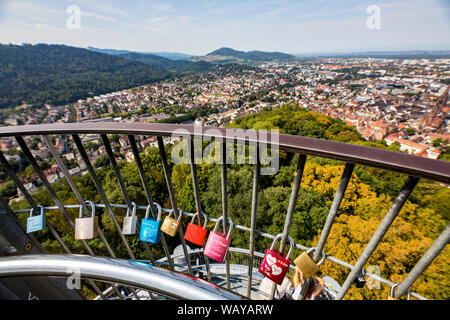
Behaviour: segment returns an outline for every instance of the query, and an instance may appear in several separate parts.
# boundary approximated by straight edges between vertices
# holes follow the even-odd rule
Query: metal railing
[[[243,297],[203,281],[161,268],[119,259],[100,257],[64,255],[27,255],[25,256],[17,256],[0,259],[0,277],[24,277],[48,275],[58,277],[68,277],[68,270],[77,270],[80,277],[89,279],[107,281],[116,284],[118,283],[127,288],[137,288],[147,290],[173,299],[220,300],[243,300]],[[130,294],[135,296],[136,290],[131,290]]]
[[[62,172],[84,211],[89,214],[87,199],[84,198],[51,140],[51,135],[71,135],[81,157],[103,203],[95,206],[103,206],[111,219],[130,260],[137,260],[112,210],[115,205],[110,203],[92,165],[81,139],[79,135],[98,134],[101,139],[126,204],[120,206],[132,210],[132,205],[107,134],[117,134],[127,136],[137,167],[142,185],[153,215],[157,212],[141,160],[135,136],[156,136],[159,153],[171,206],[170,210],[178,212],[178,208],[164,145],[163,138],[171,135],[176,130],[185,132],[184,139],[188,139],[190,166],[197,214],[202,212],[194,155],[194,139],[206,138],[221,141],[221,179],[223,228],[226,233],[228,212],[227,193],[227,143],[243,142],[261,147],[271,147],[266,141],[277,141],[276,145],[280,150],[299,154],[299,156],[280,244],[280,252],[284,251],[292,222],[296,201],[308,155],[343,161],[346,165],[313,256],[315,263],[324,254],[323,250],[355,166],[360,165],[389,170],[408,175],[406,182],[358,259],[355,266],[325,254],[327,260],[351,269],[336,299],[343,299],[356,278],[362,273],[394,288],[394,297],[399,298],[407,293],[419,299],[425,298],[409,291],[411,286],[448,243],[450,236],[449,226],[445,229],[406,277],[400,284],[393,283],[362,269],[375,250],[417,184],[420,178],[430,179],[445,184],[450,184],[450,164],[444,161],[434,160],[386,150],[325,140],[280,134],[273,140],[270,133],[266,133],[263,140],[259,132],[243,137],[232,135],[224,128],[206,128],[200,133],[193,126],[185,125],[121,123],[75,123],[77,124],[35,125],[0,128],[0,137],[14,137],[21,149],[26,159],[31,165],[56,205],[69,225],[74,229],[74,223],[58,196],[47,179],[23,138],[25,136],[40,136]],[[255,249],[255,234],[272,239],[273,235],[256,230],[258,189],[261,165],[258,158],[254,170],[252,201],[248,208],[251,219],[250,226],[235,226],[239,230],[249,232],[249,254],[247,296],[250,297],[253,276]],[[38,211],[38,206],[2,153],[0,151],[0,163],[33,209]],[[192,276],[193,270],[181,227],[178,232],[186,263],[186,272]],[[170,270],[176,269],[165,236],[161,233],[161,241],[167,265]],[[54,227],[47,221],[48,230],[68,255],[72,253]],[[109,255],[115,259],[116,254],[99,227],[98,234]],[[225,258],[226,287],[230,289],[230,255]],[[143,244],[150,263],[157,264],[147,244]],[[210,260],[204,256],[208,280],[211,280]],[[95,253],[86,241],[80,240],[90,256]],[[301,298],[303,298],[309,284],[308,278],[302,288]],[[310,249],[296,243],[296,249],[305,250]],[[92,285],[97,294],[103,293],[93,283]],[[274,283],[271,298],[274,298],[275,288]],[[8,206],[5,211],[12,212]],[[207,218],[213,222],[217,219]],[[141,209],[147,206],[137,206]],[[194,213],[183,213],[189,215]]]

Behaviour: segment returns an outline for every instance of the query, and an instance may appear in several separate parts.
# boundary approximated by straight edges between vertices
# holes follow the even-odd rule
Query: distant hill
[[[68,103],[91,96],[116,91],[162,80],[173,76],[172,72],[135,61],[116,56],[95,52],[90,50],[62,45],[48,45],[44,44],[32,45],[0,45],[0,108],[16,106],[26,104],[41,106],[45,104],[51,104],[55,105]]]
[[[292,61],[298,59],[294,56],[289,54],[278,52],[251,51],[246,52],[244,51],[240,51],[230,48],[223,47],[207,54],[206,56],[193,58],[193,60],[200,61],[198,60],[219,63],[228,63],[232,62],[237,63],[251,63],[269,61]]]
[[[88,46],[87,49],[96,52],[111,55],[118,55],[130,53],[133,51],[125,50],[107,49],[101,49],[93,47]]]
[[[175,69],[181,66],[192,64],[192,62],[184,60],[173,60],[152,54],[145,54],[133,52],[121,54],[117,56],[127,59],[136,61],[155,67],[164,69],[171,70]]]
[[[163,57],[168,59],[175,60],[188,60],[195,56],[193,56],[193,55],[175,52],[152,52],[152,54]]]
[[[101,49],[93,47],[88,46],[87,49],[97,52],[113,55],[120,55],[134,53],[145,55],[149,54],[154,55],[173,60],[188,60],[194,56],[192,55],[175,52],[139,52],[126,50],[106,49]]]
[[[187,73],[209,71],[213,67],[210,63],[203,61],[193,61],[187,60],[193,56],[180,53],[176,53],[162,52],[158,53],[136,52],[126,50],[104,49],[99,49],[91,47],[87,48],[93,51],[121,57],[127,59],[143,63],[153,67],[164,69],[166,70],[183,74]],[[173,59],[168,57],[175,57]]]
[[[214,66],[211,63],[203,61],[196,62],[185,60],[173,60],[152,54],[128,53],[117,55],[120,57],[139,62],[158,68],[164,69],[169,71],[183,74],[188,73],[208,71]]]

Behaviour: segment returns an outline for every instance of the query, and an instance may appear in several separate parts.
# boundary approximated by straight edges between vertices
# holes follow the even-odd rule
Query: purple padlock
[[[218,219],[215,225],[214,230],[210,232],[206,245],[205,244],[204,254],[210,258],[218,262],[223,262],[228,251],[229,246],[231,242],[231,237],[230,237],[233,227],[233,223],[231,219],[232,218],[228,218],[229,228],[227,236],[223,233],[216,231],[219,222],[223,221],[223,216],[218,218]]]

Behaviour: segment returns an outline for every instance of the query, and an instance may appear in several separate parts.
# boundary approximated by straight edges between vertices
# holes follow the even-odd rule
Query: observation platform
[[[145,173],[138,142],[149,137],[156,137],[171,208],[163,208],[164,214],[174,210],[190,221],[191,217],[202,213],[195,158],[195,140],[200,139],[219,142],[221,151],[221,188],[223,227],[225,233],[229,227],[225,222],[234,215],[228,210],[227,187],[227,145],[241,143],[256,148],[258,155],[260,150],[275,147],[279,150],[299,155],[291,192],[283,228],[279,230],[281,240],[277,249],[283,252],[287,248],[294,210],[307,158],[311,156],[343,161],[345,167],[317,245],[311,249],[295,242],[294,247],[302,251],[310,251],[315,264],[324,259],[349,270],[344,282],[339,284],[334,299],[341,300],[360,277],[371,278],[392,288],[392,298],[428,299],[410,289],[414,283],[445,247],[450,239],[450,227],[446,227],[400,283],[394,283],[364,269],[364,267],[397,216],[420,179],[428,179],[446,185],[450,184],[450,163],[381,149],[305,137],[249,131],[246,135],[237,136],[225,128],[196,127],[187,125],[119,123],[78,123],[71,124],[37,125],[6,127],[0,127],[0,137],[11,137],[17,141],[23,157],[32,167],[53,202],[52,207],[42,207],[32,196],[4,154],[0,150],[0,164],[29,204],[29,209],[14,211],[4,199],[0,199],[0,296],[4,299],[141,299],[260,299],[259,286],[264,277],[257,271],[265,254],[255,251],[255,236],[273,240],[278,236],[256,229],[259,186],[262,166],[259,157],[254,165],[252,200],[248,205],[250,226],[234,225],[234,232],[246,232],[249,239],[249,248],[230,248],[224,263],[215,263],[204,254],[203,248],[191,250],[185,242],[183,228],[178,229],[179,246],[173,253],[169,249],[167,237],[161,232],[161,242],[157,244],[143,243],[148,260],[136,259],[131,237],[123,234],[114,209],[119,208],[135,210],[140,214],[149,207],[154,217],[158,211],[150,186],[152,182]],[[325,253],[324,248],[356,164],[400,173],[408,178],[354,265]],[[50,254],[34,233],[28,233],[18,214],[51,210],[58,210],[70,228],[75,229],[75,222],[67,209],[80,209],[88,217],[93,207],[104,209],[103,214],[109,216],[115,229],[114,236],[97,227],[98,239],[105,247],[110,257],[99,257],[93,244],[85,240],[76,240],[88,255],[80,255],[67,241],[67,234],[60,234],[47,218],[44,226],[64,254]],[[188,156],[196,207],[196,212],[184,212],[178,206],[163,138],[172,136],[176,131],[188,145]],[[83,138],[88,135],[101,139],[125,203],[113,204],[107,196],[83,142]],[[64,205],[52,186],[26,142],[27,137],[37,138],[44,143],[79,203],[74,205]],[[133,203],[116,159],[110,140],[108,134],[116,134],[127,139],[145,195],[145,203]],[[53,141],[53,137],[62,137],[73,145],[83,162],[101,201],[97,203],[91,203],[74,180]],[[81,290],[69,290],[66,284],[69,266],[77,267],[84,284],[97,294],[93,297],[85,297]],[[151,249],[152,245],[162,249],[165,257],[154,259]],[[120,254],[114,251],[112,242],[120,242],[126,251]],[[268,298],[276,298],[274,284]],[[310,279],[305,280],[305,291],[310,284]],[[218,218],[206,217],[211,222],[217,222]],[[291,274],[295,266],[290,264]]]

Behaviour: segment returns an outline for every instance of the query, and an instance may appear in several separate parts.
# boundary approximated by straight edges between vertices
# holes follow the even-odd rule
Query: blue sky
[[[373,51],[388,50],[450,50],[450,0],[400,0],[396,1],[360,0],[239,0],[192,0],[188,1],[170,0],[123,0],[0,0],[0,43],[59,43],[82,47],[92,46],[100,48],[124,49],[138,51],[173,51],[201,55],[224,46],[246,51],[251,50],[278,51],[293,53]],[[80,30],[69,30],[66,23],[69,16],[66,11],[70,5],[76,5],[81,9]],[[368,17],[367,8],[373,4],[380,8],[380,29],[368,29],[366,23]]]

